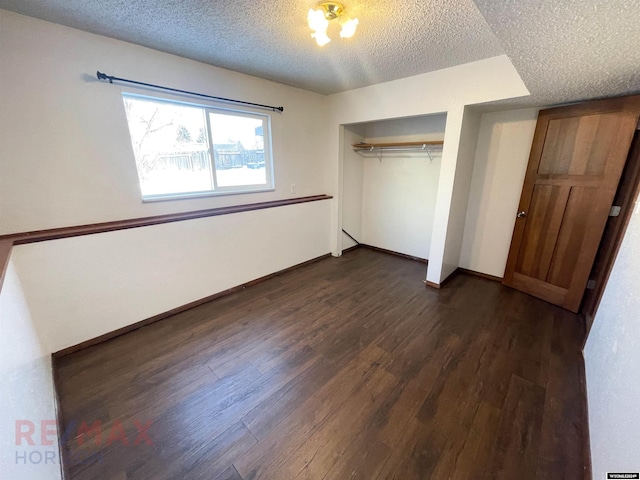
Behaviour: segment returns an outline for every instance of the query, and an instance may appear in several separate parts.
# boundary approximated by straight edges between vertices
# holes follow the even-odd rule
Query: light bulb
[[[327,44],[331,41],[327,34],[326,35],[326,31],[322,32],[318,31],[311,35],[316,41],[318,45],[322,47],[323,46]]]
[[[350,38],[354,35],[359,22],[357,18],[349,20],[342,24],[342,28],[340,34],[341,38]]]
[[[316,32],[326,32],[329,22],[325,17],[323,12],[320,10],[316,10],[310,9],[308,13],[308,19],[307,17],[309,27]]]

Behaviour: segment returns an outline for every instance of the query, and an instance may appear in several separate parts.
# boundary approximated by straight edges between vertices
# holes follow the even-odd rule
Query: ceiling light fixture
[[[324,1],[317,4],[316,9],[310,9],[307,18],[309,27],[313,30],[311,37],[314,38],[319,46],[323,46],[331,41],[327,33],[330,21],[344,17],[344,21],[340,21],[341,28],[340,35],[341,38],[351,38],[355,32],[359,22],[357,18],[351,19],[345,16],[345,8],[340,2]]]

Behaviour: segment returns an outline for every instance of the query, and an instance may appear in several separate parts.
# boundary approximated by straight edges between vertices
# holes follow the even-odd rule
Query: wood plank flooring
[[[64,430],[64,452],[72,479],[206,479],[210,480],[381,479],[583,479],[585,430],[581,386],[581,356],[582,324],[575,315],[491,281],[459,273],[441,290],[424,288],[425,264],[366,249],[357,249],[341,257],[323,260],[55,361]]]

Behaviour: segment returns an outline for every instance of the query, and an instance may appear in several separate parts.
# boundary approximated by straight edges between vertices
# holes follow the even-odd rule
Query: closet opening
[[[440,114],[401,118],[345,125],[342,146],[342,232],[340,249],[343,253],[360,245],[407,257],[428,263],[441,167],[442,150],[447,114]]]

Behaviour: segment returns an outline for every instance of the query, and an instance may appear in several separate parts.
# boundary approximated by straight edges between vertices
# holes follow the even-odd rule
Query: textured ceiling
[[[361,19],[355,38],[344,41],[339,38],[337,24],[328,32],[334,41],[322,48],[317,47],[306,24],[306,13],[317,1],[249,0],[0,0],[1,8],[138,44],[313,91],[328,94],[427,72],[507,53],[532,95],[506,103],[515,105],[548,105],[639,92],[640,82],[640,0],[474,0],[395,0],[344,0],[348,13]]]
[[[503,54],[498,41],[471,0],[344,0],[348,13],[361,21],[353,39],[340,40],[338,24],[329,29],[331,43],[321,48],[317,46],[306,23],[307,10],[316,4],[316,0],[293,1],[217,0],[0,0],[0,8],[130,42],[317,92],[327,94],[428,72]]]
[[[500,41],[502,46],[531,93],[531,97],[510,102],[515,104],[548,105],[640,92],[640,0],[528,0],[512,1],[476,0],[477,6]]]

